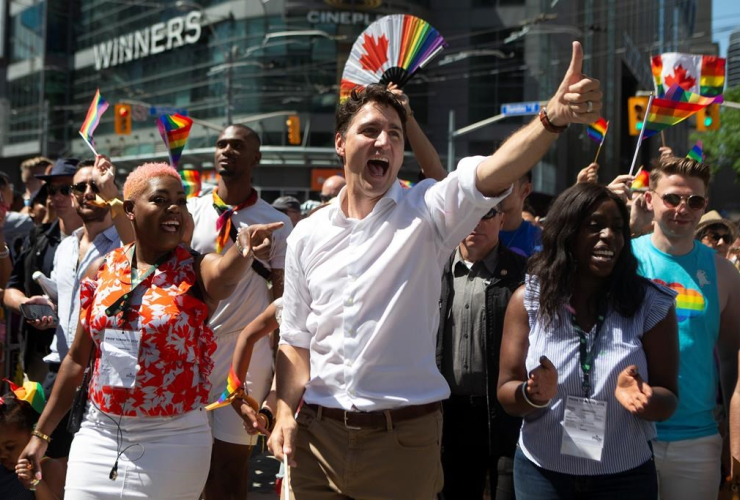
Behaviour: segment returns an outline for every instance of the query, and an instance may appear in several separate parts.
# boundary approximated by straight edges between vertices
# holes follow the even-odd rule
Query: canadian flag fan
[[[344,69],[340,86],[340,100],[345,100],[353,89],[360,88],[373,83],[396,83],[401,89],[415,73],[435,57],[447,44],[437,30],[424,20],[414,16],[398,14],[383,17],[371,24],[355,41]]]

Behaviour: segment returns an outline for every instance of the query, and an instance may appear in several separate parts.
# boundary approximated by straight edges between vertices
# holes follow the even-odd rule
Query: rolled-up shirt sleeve
[[[456,170],[443,180],[430,187],[425,194],[425,202],[434,225],[445,247],[451,250],[461,242],[475,227],[484,214],[511,193],[512,186],[498,196],[488,197],[482,194],[476,186],[476,172],[479,164],[488,157],[482,156],[466,157],[460,161]]]
[[[285,260],[285,283],[284,288],[282,321],[280,329],[280,345],[284,344],[307,349],[310,347],[311,335],[306,326],[311,309],[311,299],[304,271],[299,260],[301,241],[299,235],[294,231],[287,239],[287,250]]]

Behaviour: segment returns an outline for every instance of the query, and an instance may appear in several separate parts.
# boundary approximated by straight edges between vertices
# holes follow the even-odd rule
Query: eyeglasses
[[[654,191],[664,202],[667,205],[672,208],[678,207],[682,201],[685,201],[688,207],[694,210],[702,209],[706,206],[707,200],[706,198],[698,195],[681,195],[673,193],[665,194],[662,195],[656,191]]]
[[[500,212],[494,208],[492,208],[486,214],[481,217],[481,220],[489,220],[497,216]]]
[[[704,235],[704,236],[712,239],[715,243],[719,243],[722,239],[726,244],[731,244],[732,242],[732,237],[728,234],[723,234],[715,232],[710,232]]]
[[[81,182],[71,185],[72,189],[76,192],[82,194],[86,192],[88,185],[94,194],[99,194],[99,189],[97,185],[92,181],[88,182]]]
[[[47,191],[49,196],[54,196],[58,193],[64,196],[69,196],[73,187],[69,186],[70,185],[57,186],[49,184],[47,186]]]

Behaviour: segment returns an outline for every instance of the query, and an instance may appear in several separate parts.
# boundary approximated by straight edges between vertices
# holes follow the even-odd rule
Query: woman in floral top
[[[80,431],[76,434],[70,454],[65,499],[148,497],[160,499],[198,499],[207,478],[212,440],[203,406],[211,389],[208,382],[215,345],[213,334],[207,325],[209,313],[219,300],[227,298],[253,259],[250,241],[262,241],[283,223],[251,226],[237,235],[237,244],[224,254],[195,255],[182,243],[187,224],[192,224],[179,174],[167,164],[144,164],[129,175],[124,187],[123,207],[135,230],[135,243],[110,252],[95,276],[82,282],[80,321],[72,348],[62,364],[51,399],[39,421],[36,434],[20,457],[30,460],[36,470],[48,444],[46,438],[69,409],[92,351],[96,359],[89,392],[89,403]]]

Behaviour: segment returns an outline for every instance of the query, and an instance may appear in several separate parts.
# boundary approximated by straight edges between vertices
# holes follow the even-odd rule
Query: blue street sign
[[[512,116],[535,115],[539,113],[540,109],[540,104],[537,100],[532,102],[509,103],[501,105],[501,114],[508,116]]]

